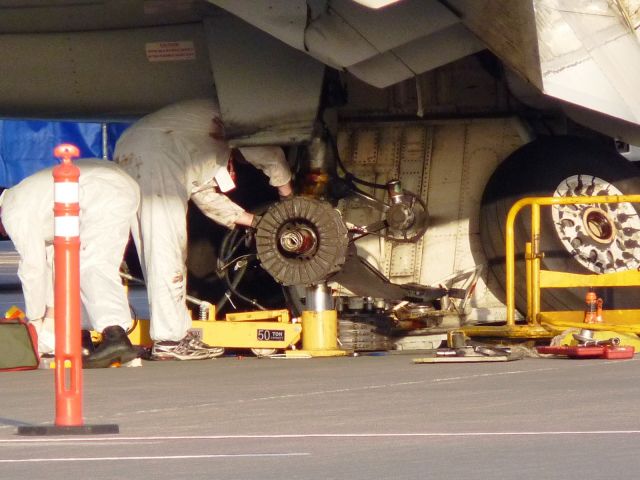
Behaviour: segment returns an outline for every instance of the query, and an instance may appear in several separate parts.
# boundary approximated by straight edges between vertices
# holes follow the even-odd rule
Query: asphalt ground
[[[640,363],[637,358],[629,360],[581,360],[533,358],[501,363],[452,364],[414,364],[412,359],[424,356],[424,351],[337,358],[261,359],[231,351],[228,356],[212,360],[185,362],[142,362],[142,367],[83,370],[83,425],[118,425],[119,434],[100,435],[18,436],[19,426],[51,426],[56,422],[53,369],[0,373],[0,479],[7,479],[279,479],[611,479],[636,478],[640,465],[640,423],[636,411],[640,390]],[[15,258],[0,248],[0,308],[22,304],[21,294],[15,290]],[[140,316],[145,316],[144,289],[132,289],[131,296]]]
[[[117,424],[120,434],[83,436],[23,436],[16,434],[20,425],[52,425],[55,419],[53,370],[42,370],[0,374],[0,479],[67,479],[420,479],[431,478],[470,479],[635,478],[640,464],[640,422],[636,411],[640,390],[640,362],[636,360],[581,360],[533,358],[501,363],[455,364],[413,364],[419,353],[337,358],[275,359],[235,356],[195,362],[143,362],[143,367],[84,370],[83,411],[85,425]]]

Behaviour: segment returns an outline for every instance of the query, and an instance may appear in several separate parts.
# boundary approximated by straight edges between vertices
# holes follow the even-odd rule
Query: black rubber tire
[[[491,271],[496,277],[501,290],[493,293],[504,301],[506,280],[505,259],[505,230],[507,214],[512,205],[520,198],[534,196],[551,196],[563,180],[574,175],[592,175],[608,182],[624,194],[640,194],[640,170],[605,143],[582,137],[561,136],[557,137],[541,137],[517,150],[498,166],[487,184],[482,198],[480,229],[481,242]],[[550,207],[541,207],[541,250],[545,254],[540,266],[545,269],[577,273],[593,273],[577,261],[562,244],[554,228],[552,215]],[[521,313],[526,314],[525,266],[523,256],[525,242],[530,240],[530,209],[526,208],[519,215],[514,225],[516,256],[515,284],[516,288],[516,307]],[[586,289],[546,289],[542,291],[541,311],[566,310],[584,310]],[[640,304],[640,287],[598,289],[596,293],[603,298],[605,308],[638,308]]]

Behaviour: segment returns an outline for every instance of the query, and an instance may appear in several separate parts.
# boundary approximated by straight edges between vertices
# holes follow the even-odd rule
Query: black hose
[[[387,185],[368,181],[361,179],[357,177],[348,170],[345,166],[340,157],[336,141],[327,129],[325,129],[326,133],[326,137],[331,147],[332,152],[335,159],[338,165],[345,175],[345,180],[360,184],[371,188],[378,189],[387,189]]]
[[[218,275],[222,272],[221,268],[228,263],[235,251],[238,247],[240,243],[239,242],[234,245],[232,245],[236,238],[239,232],[239,228],[234,227],[226,232],[221,243],[219,251],[218,262]]]
[[[248,266],[246,264],[238,273],[235,278],[233,282],[227,281],[227,284],[229,291],[242,300],[251,304],[260,310],[264,311],[268,309],[257,302],[257,301],[248,297],[237,291],[236,287],[240,280],[244,275]],[[226,293],[224,299],[228,298]]]
[[[224,236],[219,249],[217,273],[225,282],[228,286],[229,284],[228,267],[234,263],[228,263],[238,245],[233,248],[228,247],[235,239],[239,231],[238,227],[232,229],[227,231]],[[227,290],[223,296],[216,305],[216,311],[220,311],[228,301],[230,290],[228,287]],[[244,274],[244,270],[238,278],[238,283]]]
[[[236,289],[244,276],[248,267],[248,262],[237,270],[232,281],[229,272],[229,267],[234,264],[241,258],[247,258],[244,255],[233,260],[231,258],[244,241],[245,235],[238,238],[240,232],[240,228],[233,228],[226,233],[220,247],[220,253],[218,257],[218,262],[219,276],[222,272],[222,276],[227,286],[227,290],[223,296],[216,305],[216,311],[220,311],[226,304],[231,294],[261,310],[268,310],[254,300],[247,297]]]

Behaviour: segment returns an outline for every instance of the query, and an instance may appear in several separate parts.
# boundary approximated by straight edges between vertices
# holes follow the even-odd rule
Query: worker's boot
[[[87,356],[91,354],[95,351],[95,347],[92,340],[91,335],[91,331],[82,329],[81,332],[81,341],[82,355]]]
[[[83,358],[83,368],[106,368],[115,363],[124,364],[138,357],[140,352],[132,345],[123,328],[119,326],[109,326],[102,331],[102,341],[93,352]]]

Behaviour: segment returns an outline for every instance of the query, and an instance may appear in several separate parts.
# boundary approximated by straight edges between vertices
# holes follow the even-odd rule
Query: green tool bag
[[[0,371],[10,371],[36,369],[39,365],[39,356],[37,346],[37,334],[33,325],[20,318],[4,318],[0,320]]]

